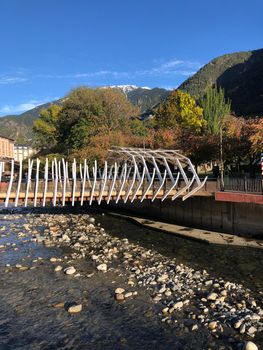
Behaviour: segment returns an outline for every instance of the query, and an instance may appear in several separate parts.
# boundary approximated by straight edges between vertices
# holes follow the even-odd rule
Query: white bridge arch
[[[111,200],[117,203],[121,200],[125,202],[129,201],[150,199],[153,201],[157,198],[163,201],[167,198],[174,200],[179,197],[185,200],[200,190],[204,185],[207,179],[201,181],[190,159],[182,155],[179,151],[159,149],[155,150],[139,148],[116,147],[109,150],[107,159],[100,169],[96,160],[89,166],[86,159],[78,164],[75,159],[70,165],[66,160],[48,159],[41,163],[39,159],[29,159],[23,162],[16,163],[11,159],[9,172],[4,171],[4,163],[0,161],[0,199],[7,208],[12,201],[15,207],[19,205],[27,206],[30,204],[34,206],[46,206],[50,201],[54,206],[59,205],[65,206],[68,201],[74,206],[77,201],[81,205],[87,202],[90,206],[94,201],[99,204],[103,202],[109,204]]]

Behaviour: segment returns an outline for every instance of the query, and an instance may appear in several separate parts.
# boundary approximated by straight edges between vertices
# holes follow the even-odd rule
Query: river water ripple
[[[231,331],[219,337],[215,336],[205,328],[201,328],[196,332],[190,331],[184,313],[179,313],[177,327],[162,322],[160,306],[152,303],[146,290],[137,286],[138,296],[119,304],[114,298],[114,289],[126,283],[125,271],[116,260],[114,267],[105,274],[94,272],[94,262],[88,259],[76,260],[72,263],[81,276],[76,277],[54,272],[54,264],[48,259],[55,257],[64,259],[71,254],[67,248],[59,247],[46,247],[32,240],[30,235],[23,233],[23,226],[28,220],[38,216],[40,212],[36,211],[29,216],[0,212],[0,350],[17,349],[143,349],[240,349],[245,339]],[[93,212],[92,214],[105,230],[114,237],[124,238],[145,248],[154,250],[166,258],[176,258],[178,264],[182,263],[195,269],[201,270],[206,269],[211,276],[224,278],[243,285],[251,290],[256,299],[262,299],[263,281],[263,254],[262,250],[214,246],[186,240],[159,232],[140,227],[121,219]],[[59,303],[69,304],[73,302],[82,303],[83,309],[81,313],[72,316],[63,308],[53,307]],[[254,339],[259,347],[263,343],[262,334]],[[17,263],[29,268],[24,271],[14,268]],[[58,215],[67,215],[67,210],[58,211]],[[68,229],[74,229],[74,225]],[[43,228],[39,227],[39,233]]]

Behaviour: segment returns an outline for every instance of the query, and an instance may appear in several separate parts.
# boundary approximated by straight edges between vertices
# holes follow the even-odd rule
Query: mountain
[[[263,115],[263,49],[258,50],[234,53],[224,55],[214,59],[203,67],[194,75],[178,87],[180,89],[198,98],[203,95],[209,86],[214,85],[221,87],[225,90],[225,95],[232,101],[232,109],[236,115],[251,116]]]
[[[63,98],[59,100],[54,101],[36,107],[19,115],[12,115],[0,117],[0,134],[4,136],[10,137],[15,139],[16,143],[21,143],[30,144],[33,136],[32,129],[33,123],[38,117],[39,119],[41,109],[47,108],[53,104],[60,104],[63,102]],[[148,110],[150,110],[153,106],[162,101],[168,96],[169,92],[168,90],[157,88],[151,89],[147,87],[138,87],[134,85],[119,85],[117,86],[111,86],[109,87],[121,90],[134,105],[139,106],[142,114]]]
[[[36,107],[19,115],[11,115],[0,117],[0,135],[5,136],[15,139],[16,143],[22,143],[30,144],[33,135],[32,130],[32,126],[34,121],[39,117],[41,109],[47,108],[53,104],[62,104],[63,99],[44,104]]]
[[[107,88],[111,87],[109,88],[119,89],[124,93],[127,95],[130,92],[139,88],[138,86],[134,85],[113,85],[109,86],[106,86],[102,88]],[[150,90],[150,88],[148,87],[142,87],[140,88]]]
[[[148,87],[138,87],[134,85],[112,85],[114,86],[110,86],[110,88],[118,89],[122,91],[126,96],[132,104],[139,107],[142,114],[151,109],[157,104],[165,100],[169,93],[169,91],[165,89],[161,88],[154,88],[152,89]],[[102,87],[104,88],[108,88],[107,85],[106,87]]]
[[[132,103],[140,108],[142,114],[153,108],[156,105],[165,100],[168,95],[169,95],[170,91],[160,88],[155,88],[151,89],[147,88],[136,88],[138,89],[131,90],[127,95],[128,98],[131,102]]]

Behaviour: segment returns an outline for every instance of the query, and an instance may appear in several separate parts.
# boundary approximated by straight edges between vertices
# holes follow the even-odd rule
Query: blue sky
[[[211,59],[224,53],[263,48],[263,0],[222,0],[218,1],[204,0],[52,0],[0,0],[0,34],[1,42],[0,65],[0,115],[16,114],[48,101],[62,97],[74,87],[82,85],[94,86],[124,84],[132,84],[141,86],[174,88]]]

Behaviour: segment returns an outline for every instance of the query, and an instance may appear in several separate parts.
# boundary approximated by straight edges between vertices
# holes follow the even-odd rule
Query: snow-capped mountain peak
[[[105,86],[101,88],[110,88],[119,89],[123,91],[123,93],[127,94],[128,93],[132,91],[140,88],[150,90],[150,88],[148,87],[139,87],[135,85],[113,85],[109,86]]]
[[[136,85],[113,85],[109,87],[112,88],[117,88],[121,90],[126,94],[138,88]]]

